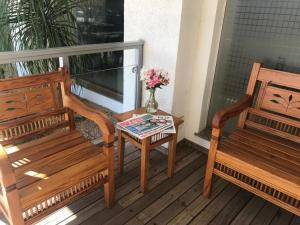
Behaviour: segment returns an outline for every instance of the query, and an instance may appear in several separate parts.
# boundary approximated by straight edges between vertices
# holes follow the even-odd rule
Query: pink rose
[[[155,70],[154,69],[150,69],[147,73],[147,76],[151,78],[151,77],[155,75]]]
[[[143,69],[141,73],[141,80],[144,80],[148,89],[154,89],[163,86],[168,85],[169,83],[168,73],[158,69],[151,69],[147,70]]]

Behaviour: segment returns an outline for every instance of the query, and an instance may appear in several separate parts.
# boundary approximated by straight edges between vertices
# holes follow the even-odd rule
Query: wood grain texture
[[[200,175],[200,183],[199,183],[197,178],[197,183],[196,183],[180,196],[175,196],[176,200],[175,200],[171,203],[165,209],[161,209],[158,215],[154,216],[147,224],[148,225],[153,224],[162,225],[160,224],[165,224],[171,221],[175,216],[181,212],[189,205],[198,197],[202,194],[202,187],[204,179],[204,173]]]
[[[212,133],[212,137],[211,141],[208,155],[208,159],[206,168],[206,172],[204,184],[203,189],[203,195],[207,198],[210,196],[211,192],[212,180],[214,164],[215,164],[215,159],[217,151],[219,138],[221,137],[221,130],[219,129],[213,128]]]
[[[224,127],[226,121],[233,117],[237,116],[238,115],[245,110],[250,106],[251,106],[252,100],[252,96],[248,95],[245,95],[242,99],[233,105],[223,110],[216,113],[213,119],[212,123],[212,127],[215,128],[220,129]]]
[[[0,91],[6,93],[14,89],[20,89],[30,87],[35,85],[39,85],[51,82],[61,82],[63,79],[64,69],[60,69],[59,71],[50,72],[50,73],[39,74],[35,74],[30,76],[18,77],[17,78],[1,80],[0,83]]]
[[[112,122],[108,120],[104,114],[87,106],[70,93],[70,81],[68,72],[63,68],[56,72],[0,81],[0,141],[1,145],[0,154],[0,180],[3,191],[0,200],[0,207],[3,214],[12,225],[30,224],[35,223],[57,209],[104,185],[104,195],[107,207],[111,207],[114,203],[114,128]],[[96,146],[86,139],[75,129],[74,116],[74,111],[96,122],[103,134],[104,143],[102,147]]]
[[[194,225],[207,224],[211,222],[215,217],[216,215],[220,213],[225,206],[239,193],[240,189],[237,187],[233,185],[228,185],[230,186],[226,187],[224,191],[209,205],[201,212],[195,217],[193,219],[190,224]]]
[[[248,202],[235,218],[231,221],[231,225],[241,225],[241,224],[245,225],[249,225],[262,208],[264,206],[265,202],[264,200],[256,196],[255,196]],[[292,215],[291,213],[290,215]]]
[[[22,209],[18,191],[15,186],[16,184],[16,178],[12,167],[9,161],[6,153],[3,147],[0,144],[0,163],[1,167],[0,174],[0,179],[1,187],[2,191],[0,199],[0,208],[3,214],[6,218],[10,224],[15,224],[20,225],[24,224],[23,218],[21,214]],[[11,191],[10,187],[13,187]]]
[[[235,196],[222,210],[210,223],[210,225],[217,225],[221,224],[223,225],[227,225],[231,224],[231,222],[239,213],[245,206],[252,197],[251,193],[247,192],[240,191],[240,192],[235,195]]]
[[[149,157],[150,151],[161,145],[165,143],[169,143],[168,152],[168,176],[171,177],[173,176],[175,167],[176,147],[177,143],[177,134],[167,134],[159,133],[146,138],[142,140],[138,138],[134,137],[127,132],[120,130],[118,130],[119,168],[120,173],[122,173],[123,169],[124,141],[128,141],[135,146],[141,150],[141,192],[144,193],[147,191],[147,181],[149,166]],[[142,114],[146,112],[145,108],[139,108],[131,111],[119,114],[115,114],[114,117],[119,121],[124,121],[132,117],[133,114]],[[183,120],[172,115],[176,131],[178,130],[178,126],[183,123]],[[171,115],[158,109],[157,115],[167,115],[171,116]]]
[[[60,224],[76,225],[80,224],[89,225],[95,224],[99,225],[119,216],[125,209],[134,210],[129,215],[121,214],[128,216],[119,221],[118,225],[126,224],[130,221],[133,224],[143,224],[145,223],[136,216],[144,212],[154,212],[146,215],[153,218],[145,224],[152,225],[174,224],[183,225],[189,224],[196,217],[201,214],[205,219],[203,224],[213,224],[223,218],[224,224],[241,225],[248,225],[255,220],[257,224],[263,224],[265,221],[272,225],[278,224],[287,225],[300,225],[298,217],[285,210],[275,207],[275,214],[272,207],[265,207],[267,201],[257,196],[251,194],[245,190],[241,189],[225,204],[214,213],[211,206],[215,201],[221,202],[226,200],[226,194],[220,195],[231,184],[223,179],[214,178],[211,197],[208,199],[203,197],[202,192],[202,188],[204,173],[203,165],[205,165],[207,156],[187,146],[183,145],[177,146],[176,166],[174,177],[175,179],[180,171],[192,164],[196,165],[201,164],[200,169],[199,167],[184,176],[180,176],[179,183],[172,186],[167,175],[167,156],[158,151],[151,151],[150,158],[151,167],[149,169],[149,192],[145,194],[139,193],[140,151],[127,142],[124,160],[124,171],[122,176],[116,173],[116,204],[110,209],[105,208],[103,188],[99,188],[75,201],[70,202],[67,206],[57,210],[42,220],[39,224],[56,225]],[[143,200],[142,203],[138,201],[153,192],[157,193],[151,195],[150,201]],[[115,162],[118,161],[117,154],[117,148],[115,148]],[[261,214],[262,209],[264,214],[268,215],[268,221]],[[162,194],[162,187],[166,188]],[[210,211],[204,209],[210,207]],[[116,172],[119,167],[115,167]],[[194,178],[198,172],[198,177]]]
[[[150,140],[151,139],[147,138],[142,141],[141,154],[141,192],[144,193],[147,191],[148,175],[149,167],[149,163],[150,147],[149,149],[150,144]]]
[[[269,69],[267,68],[262,68],[262,66],[259,70],[259,73],[257,77],[257,80],[264,82],[270,82],[270,81],[275,84],[276,84],[293,88],[298,89],[299,89],[300,81],[300,79],[299,74],[292,73],[283,71]]]
[[[300,118],[300,92],[290,91],[292,90],[287,90],[271,86],[269,86],[265,88],[265,95],[261,104],[261,109],[263,109],[275,112],[296,118]]]
[[[300,85],[299,74],[295,74],[263,68],[260,64],[254,63],[246,92],[246,96],[233,106],[216,113],[213,122],[213,130],[204,186],[204,196],[209,197],[211,188],[211,182],[213,174],[217,175],[293,213],[300,217],[300,125],[299,121],[300,115]],[[228,119],[238,115],[240,115],[238,126],[227,138],[219,138],[225,124]],[[252,103],[252,98],[256,101]]]

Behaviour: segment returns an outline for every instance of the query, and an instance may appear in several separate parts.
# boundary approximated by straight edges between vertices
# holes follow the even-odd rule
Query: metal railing
[[[53,48],[45,49],[29,50],[14,52],[0,52],[0,64],[5,64],[21,62],[37,60],[55,58],[59,58],[60,65],[70,69],[69,56],[75,56],[107,52],[119,51],[126,50],[136,50],[137,68],[137,74],[139,74],[140,70],[143,66],[143,53],[144,41],[140,40],[139,41],[127,42],[106,43],[102,44],[92,44],[84,45]],[[136,88],[136,107],[139,107],[141,103],[141,83],[137,75],[135,84]]]

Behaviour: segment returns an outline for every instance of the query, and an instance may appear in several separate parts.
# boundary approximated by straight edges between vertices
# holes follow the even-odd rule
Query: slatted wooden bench
[[[214,174],[223,178],[299,216],[300,216],[300,75],[263,68],[260,64],[255,62],[250,78],[246,94],[246,96],[234,105],[217,113],[213,120],[212,138],[209,153],[206,172],[204,188],[204,196],[209,197],[211,189],[212,175]],[[223,128],[227,120],[240,114],[238,127],[227,138],[221,138]]]
[[[114,126],[104,114],[84,104],[70,93],[70,80],[66,70],[61,69],[56,72],[0,81],[0,181],[1,185],[0,202],[0,207],[3,214],[11,224],[18,225],[34,223],[58,208],[64,206],[73,200],[103,185],[106,205],[108,207],[112,206],[114,197],[114,150],[113,146],[114,138]],[[102,147],[95,146],[75,129],[74,112],[94,121],[99,127],[102,133],[104,143]]]

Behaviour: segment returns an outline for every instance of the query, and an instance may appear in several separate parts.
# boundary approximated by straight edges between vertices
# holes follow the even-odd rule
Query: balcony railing
[[[69,68],[71,67],[70,62],[70,57],[77,56],[89,55],[93,54],[110,52],[123,51],[123,68],[131,68],[131,70],[135,75],[134,79],[130,78],[129,82],[130,80],[131,90],[133,86],[135,91],[134,96],[134,106],[139,107],[141,103],[141,83],[138,76],[139,72],[143,65],[143,50],[144,42],[140,40],[141,41],[127,42],[108,43],[102,44],[93,44],[76,46],[66,47],[62,47],[46,49],[30,50],[14,52],[0,52],[0,64],[7,64],[30,61],[46,59],[59,59],[59,65]],[[126,75],[124,72],[124,78]],[[131,93],[131,98],[133,95]]]

